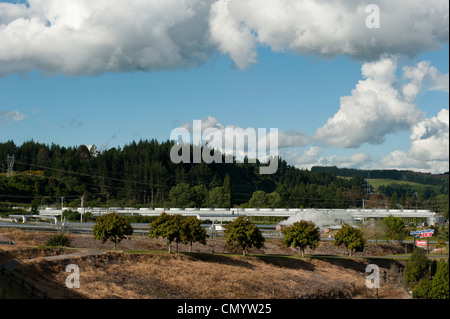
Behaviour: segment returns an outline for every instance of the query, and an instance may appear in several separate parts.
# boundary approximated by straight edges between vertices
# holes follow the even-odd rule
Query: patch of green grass
[[[408,185],[415,186],[419,188],[422,187],[427,186],[425,185],[413,182],[406,181],[402,181],[389,179],[368,179],[368,181],[370,184],[374,189],[376,192],[378,189],[378,187],[382,185],[387,186],[391,184]]]
[[[127,253],[136,254],[168,254],[168,250],[123,250],[123,252]]]

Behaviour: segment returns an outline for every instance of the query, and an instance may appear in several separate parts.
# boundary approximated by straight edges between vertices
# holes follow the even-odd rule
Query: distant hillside
[[[394,180],[406,182],[410,182],[419,184],[437,186],[443,186],[448,188],[449,178],[449,172],[442,174],[436,174],[416,172],[407,170],[364,170],[349,168],[338,168],[334,166],[323,167],[321,166],[316,166],[311,168],[311,173],[322,171],[325,171],[341,177],[353,177],[359,175],[366,179],[377,179]]]

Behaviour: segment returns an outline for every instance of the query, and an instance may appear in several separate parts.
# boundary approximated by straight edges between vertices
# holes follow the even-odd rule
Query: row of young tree
[[[191,251],[192,245],[195,241],[206,245],[207,234],[205,229],[201,226],[200,221],[195,217],[188,217],[184,218],[180,215],[170,215],[163,212],[159,217],[150,223],[150,238],[165,238],[170,254],[171,250],[171,243],[175,242],[176,244],[181,243],[189,245],[189,251]],[[116,213],[109,213],[97,218],[93,229],[93,233],[96,240],[100,240],[104,243],[109,240],[114,243],[114,249],[116,249],[118,243],[129,236],[133,234],[133,227],[128,219]]]
[[[149,224],[149,238],[165,238],[169,253],[171,253],[171,244],[176,243],[178,252],[178,243],[189,245],[189,252],[191,252],[193,243],[197,242],[206,245],[208,236],[207,232],[196,217],[183,217],[177,214],[168,214],[164,212],[157,218]],[[225,240],[228,247],[233,249],[240,248],[243,255],[247,255],[249,249],[253,247],[260,249],[264,247],[265,239],[260,229],[244,216],[240,216],[233,221],[225,225]],[[298,249],[303,258],[305,248],[315,249],[318,245],[320,240],[320,230],[313,222],[301,220],[283,229],[283,244],[287,247]],[[104,243],[109,240],[113,242],[115,250],[118,243],[133,233],[133,229],[128,219],[115,213],[110,213],[97,218],[93,231],[95,239],[100,240]],[[348,250],[351,258],[353,252],[363,250],[366,243],[363,234],[360,230],[345,223],[335,236],[334,245],[344,245]]]

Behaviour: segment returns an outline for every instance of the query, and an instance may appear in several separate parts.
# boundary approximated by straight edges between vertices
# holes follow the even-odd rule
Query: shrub
[[[411,255],[406,266],[405,271],[405,278],[407,283],[411,283],[418,282],[422,278],[429,276],[429,270],[430,262],[427,257],[423,249],[419,248],[416,248]]]
[[[449,299],[449,263],[444,260],[440,260],[437,266],[436,273],[432,281],[432,286],[430,292],[430,298],[435,299]]]
[[[429,299],[431,288],[432,290],[432,281],[426,278],[421,278],[418,284],[414,287],[413,292],[413,297],[416,298],[425,299]]]
[[[70,247],[70,241],[68,237],[67,237],[63,234],[56,234],[58,235],[54,235],[48,239],[45,245],[48,246],[63,246]]]
[[[68,221],[79,221],[80,219],[80,213],[77,211],[68,210],[64,210],[62,214],[63,218],[64,218]]]
[[[440,260],[437,266],[436,272],[434,278],[430,279],[424,277],[419,280],[418,284],[414,287],[413,292],[413,298],[432,299],[449,299],[449,270],[448,263],[444,260]]]

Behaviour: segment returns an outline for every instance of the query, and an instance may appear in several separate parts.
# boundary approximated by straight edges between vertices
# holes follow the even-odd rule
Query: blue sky
[[[448,114],[448,5],[443,1],[433,1],[447,19],[446,41],[437,36],[432,43],[415,31],[407,41],[411,52],[404,52],[404,47],[395,48],[395,39],[388,38],[398,30],[379,29],[379,33],[370,33],[387,51],[373,45],[372,51],[364,47],[356,53],[346,53],[331,40],[316,44],[317,48],[309,49],[312,44],[294,45],[290,33],[275,26],[268,31],[268,24],[258,23],[245,5],[236,19],[244,21],[251,32],[238,28],[238,41],[229,40],[237,30],[230,27],[229,33],[222,34],[236,13],[234,1],[217,0],[229,8],[222,18],[223,8],[206,1],[213,9],[209,12],[204,24],[189,20],[184,32],[190,27],[194,30],[183,38],[198,39],[198,30],[204,28],[203,33],[211,34],[214,41],[202,43],[190,51],[193,41],[183,41],[171,28],[169,48],[143,62],[143,58],[154,52],[153,42],[159,43],[158,49],[169,41],[165,38],[152,38],[144,49],[128,43],[130,38],[143,36],[145,32],[135,28],[139,20],[129,22],[129,27],[111,26],[117,36],[105,46],[109,51],[115,45],[121,48],[117,64],[111,67],[112,55],[106,55],[101,43],[85,40],[98,35],[93,26],[109,26],[104,17],[95,21],[88,1],[71,0],[71,9],[64,11],[35,0],[24,6],[6,3],[0,13],[0,42],[6,43],[0,51],[0,143],[12,139],[17,145],[29,140],[71,146],[96,144],[99,149],[122,146],[135,140],[156,138],[161,141],[169,139],[172,129],[209,117],[214,119],[213,127],[232,126],[260,128],[278,128],[281,140],[289,133],[297,138],[280,148],[280,153],[291,165],[306,168],[316,165],[336,165],[341,167],[410,169],[438,173],[448,171],[448,155],[442,154],[442,148],[448,147],[448,122],[442,118]],[[367,92],[367,87],[378,95],[368,102],[360,93]],[[417,90],[410,99],[404,94],[406,85],[415,86]],[[147,55],[136,58],[133,50],[126,51],[127,46],[141,50]],[[384,110],[399,109],[394,116],[383,117]],[[358,35],[348,33],[348,41],[361,42]],[[181,50],[171,57],[173,43]],[[423,19],[438,30],[441,26],[430,20]],[[39,42],[26,39],[31,33],[34,38],[43,37]],[[220,22],[220,32],[213,27],[216,20]],[[74,36],[70,44],[63,41],[69,36]],[[324,56],[324,48],[335,51]],[[370,52],[378,50],[380,55],[372,57]],[[111,11],[116,1],[106,4]],[[65,29],[57,28],[64,19]],[[201,2],[192,0],[194,9]],[[355,89],[361,81],[365,88]],[[358,110],[351,119],[353,106]],[[160,6],[160,1],[146,1]],[[438,154],[432,154],[437,147],[441,150]],[[306,23],[297,27],[309,29]],[[397,79],[391,80],[393,69]],[[404,68],[410,68],[409,78]],[[363,115],[367,106],[367,118]],[[362,74],[363,66],[368,73]]]

